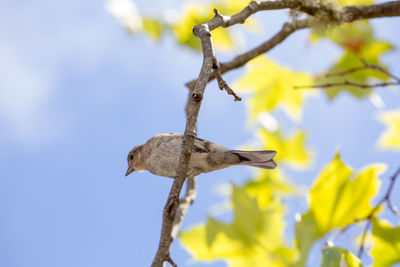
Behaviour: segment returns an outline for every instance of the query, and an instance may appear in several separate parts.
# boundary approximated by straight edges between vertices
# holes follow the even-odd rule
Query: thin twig
[[[371,219],[368,219],[365,225],[365,227],[362,234],[360,242],[360,246],[357,255],[358,258],[361,258],[362,255],[364,250],[365,244],[366,239],[367,235],[368,232],[372,222]]]
[[[342,81],[344,82],[330,83],[314,85],[296,86],[292,87],[295,89],[320,88],[325,88],[343,86],[349,86],[358,87],[362,89],[368,89],[378,87],[383,87],[395,85],[400,85],[399,83],[395,82],[387,82],[372,84],[365,84],[353,82],[346,80]]]
[[[390,200],[390,197],[396,180],[399,175],[400,177],[400,167],[391,177],[389,186],[385,194],[367,215],[361,219],[357,218],[352,222],[350,224],[343,226],[337,234],[333,234],[328,240],[332,241],[342,234],[355,224],[361,222],[366,221],[364,229],[362,233],[359,248],[359,250],[357,254],[360,259],[364,250],[366,238],[371,225],[373,220],[376,213],[379,209],[382,204],[386,202],[387,205],[393,213],[397,216],[399,215],[396,207],[394,207]]]
[[[372,223],[372,219],[374,218],[375,214],[379,209],[382,204],[386,202],[389,207],[391,206],[394,208],[391,202],[390,201],[390,196],[396,180],[400,173],[400,166],[397,171],[391,176],[390,183],[385,195],[384,196],[374,207],[371,211],[363,220],[367,220],[366,227],[365,227],[361,237],[359,249],[358,254],[357,254],[360,259],[363,253],[365,244],[366,236]],[[394,213],[397,215],[395,212]]]
[[[296,86],[295,85],[294,89],[317,88],[325,88],[341,86],[349,86],[358,87],[362,89],[368,89],[378,87],[382,87],[396,85],[400,85],[400,79],[386,70],[382,67],[378,65],[374,64],[368,64],[364,58],[360,58],[361,63],[362,61],[363,66],[354,67],[344,71],[334,72],[328,73],[323,76],[327,77],[344,76],[352,73],[368,69],[376,70],[394,79],[396,82],[385,82],[373,84],[365,84],[344,80],[341,82],[330,83],[314,85]]]
[[[177,265],[172,259],[169,254],[166,259],[166,261],[170,263],[173,267],[177,267]]]
[[[325,77],[330,78],[328,77],[342,76],[355,72],[366,69],[366,67],[365,66],[361,66],[359,67],[355,67],[345,71],[338,72],[334,72],[328,73],[324,75]]]
[[[220,90],[224,90],[225,89],[228,94],[234,96],[234,101],[241,101],[242,99],[236,95],[236,94],[233,90],[227,83],[223,78],[219,69],[218,63],[215,57],[214,59],[214,63],[212,68],[213,70],[213,72],[216,77],[218,85]]]
[[[370,69],[378,71],[390,77],[400,84],[400,78],[399,78],[386,70],[383,67],[376,64],[371,64],[367,63],[365,59],[361,58],[360,59],[363,64],[363,66],[355,67],[345,71],[328,73],[324,76],[326,77],[343,76],[344,76],[348,74],[367,69]]]

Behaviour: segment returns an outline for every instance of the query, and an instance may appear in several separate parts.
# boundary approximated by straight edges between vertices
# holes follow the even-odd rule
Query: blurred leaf
[[[296,168],[303,168],[309,164],[311,160],[311,152],[307,151],[305,147],[305,143],[306,135],[304,131],[297,131],[289,137],[283,137],[280,129],[274,132],[270,132],[264,129],[259,132],[259,136],[263,143],[263,149],[272,149],[278,151],[278,152],[275,158],[278,163],[284,163]]]
[[[382,164],[376,164],[363,168],[357,175],[345,164],[341,160],[338,153],[334,158],[320,173],[313,187],[310,191],[310,208],[308,212],[303,215],[301,221],[296,224],[296,233],[297,243],[302,255],[301,262],[305,263],[309,250],[314,242],[318,239],[322,237],[332,229],[345,226],[352,223],[357,219],[366,217],[372,209],[369,203],[378,191],[380,184],[379,175],[387,168]]]
[[[342,248],[335,246],[331,247],[328,247],[324,248],[322,254],[321,267],[339,267],[343,266],[352,267],[360,267],[362,266],[360,260],[354,255],[350,252]]]
[[[142,24],[143,22],[143,27],[144,31],[145,31],[156,40],[160,39],[162,33],[164,29],[164,27],[162,23],[158,20],[150,18],[144,17],[143,16]]]
[[[232,223],[225,223],[209,218],[206,225],[193,228],[186,232],[181,233],[180,237],[185,248],[189,250],[193,256],[195,260],[203,260],[224,259],[232,266],[287,266],[289,262],[293,259],[295,253],[292,249],[285,247],[282,238],[285,224],[283,219],[284,211],[282,204],[277,201],[270,202],[268,206],[263,209],[259,206],[257,200],[249,195],[244,188],[233,186],[232,201],[234,216]]]
[[[373,31],[370,25],[367,21],[359,21],[357,22],[344,24],[330,31],[326,36],[339,45],[345,50],[342,56],[326,73],[338,73],[350,70],[350,69],[363,66],[361,59],[363,59],[369,64],[375,64],[384,67],[380,60],[381,55],[385,52],[393,48],[392,44],[376,39],[374,36]],[[354,72],[343,75],[337,75],[329,77],[322,75],[314,81],[316,85],[320,85],[336,83],[341,83],[347,80],[355,83],[366,84],[373,79],[385,81],[390,77],[379,71],[371,69],[365,69],[363,70]],[[349,92],[353,95],[359,98],[365,97],[371,93],[372,89],[365,89],[348,85],[341,85],[333,87],[325,87],[324,91],[330,99],[334,98],[340,91],[345,90]]]
[[[253,94],[249,101],[252,120],[259,114],[264,111],[270,111],[280,106],[293,119],[300,120],[302,116],[302,109],[304,96],[308,93],[304,90],[295,90],[293,86],[313,84],[313,80],[311,76],[302,72],[294,72],[286,68],[280,66],[264,57],[259,57],[247,64],[247,72],[234,86],[234,88],[241,89],[249,89]]]
[[[369,5],[374,3],[374,1],[370,0],[338,0],[338,2],[342,5]]]
[[[380,147],[381,147],[385,149],[393,149],[400,150],[400,109],[397,110],[389,111],[381,113],[379,117],[382,122],[386,124],[387,128],[386,129],[381,135],[378,142]]]
[[[274,198],[276,194],[286,193],[291,194],[295,193],[296,189],[286,181],[286,179],[282,173],[278,168],[274,170],[262,171],[260,176],[254,180],[249,181],[244,185],[244,189],[249,193],[249,195],[256,198],[260,207],[264,210]]]
[[[374,267],[388,267],[400,262],[400,227],[395,228],[390,225],[386,222],[381,220],[375,219],[372,225],[372,248],[371,255],[374,260]]]

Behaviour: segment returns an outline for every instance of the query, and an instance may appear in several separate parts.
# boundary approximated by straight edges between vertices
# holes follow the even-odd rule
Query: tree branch
[[[370,69],[378,71],[390,77],[400,84],[400,78],[394,75],[389,72],[384,68],[383,67],[376,64],[371,64],[367,63],[365,59],[362,58],[360,59],[363,65],[349,69],[345,71],[328,73],[324,76],[326,77],[343,76],[344,76],[348,74],[367,69]]]
[[[394,85],[399,85],[399,83],[395,82],[385,82],[373,84],[365,84],[353,82],[346,80],[342,81],[344,82],[331,83],[321,84],[316,85],[298,86],[294,86],[294,89],[298,89],[315,88],[320,88],[318,87],[325,88],[341,86],[349,86],[358,87],[362,89],[368,89],[378,87],[384,87]]]
[[[175,218],[173,225],[171,236],[174,240],[179,232],[183,219],[190,205],[195,201],[196,195],[196,185],[197,181],[195,176],[188,176],[186,184],[187,188],[186,189],[186,193],[185,197],[184,197],[179,200],[179,204]]]
[[[188,83],[187,86],[191,89],[186,107],[187,117],[185,131],[182,142],[182,149],[177,171],[177,177],[175,178],[163,211],[163,219],[160,239],[158,249],[152,263],[151,267],[162,267],[166,261],[175,266],[175,264],[170,256],[170,246],[179,229],[183,216],[195,195],[195,190],[188,192],[181,202],[178,201],[181,190],[187,174],[189,162],[196,132],[197,119],[205,88],[209,81],[218,76],[219,86],[224,88],[228,93],[235,94],[221,77],[220,73],[224,73],[232,69],[242,66],[255,57],[268,51],[283,41],[292,33],[300,29],[310,27],[310,19],[296,20],[285,24],[281,30],[269,40],[248,52],[238,56],[230,62],[218,64],[215,57],[211,37],[211,31],[219,27],[228,27],[238,23],[242,23],[251,15],[261,10],[267,10],[289,8],[299,10],[310,15],[314,15],[322,10],[324,14],[330,16],[336,20],[340,17],[346,18],[339,21],[340,23],[363,19],[388,16],[400,16],[400,2],[396,1],[387,3],[368,6],[349,6],[345,7],[339,12],[328,6],[318,5],[316,6],[307,4],[301,0],[283,0],[281,1],[269,1],[259,2],[253,1],[239,13],[231,16],[224,16],[215,11],[216,15],[210,20],[202,24],[196,25],[193,30],[195,36],[200,38],[202,46],[203,58],[203,62],[199,76],[197,80]],[[192,188],[188,179],[188,188]],[[192,184],[195,189],[194,177]],[[212,76],[213,69],[216,70]]]
[[[366,84],[354,82],[348,80],[344,80],[339,82],[329,83],[314,85],[308,85],[294,86],[294,90],[295,89],[320,88],[318,87],[325,88],[341,86],[345,86],[345,85],[349,86],[358,87],[362,89],[368,89],[378,87],[383,87],[395,85],[400,85],[400,79],[386,70],[382,67],[378,65],[374,64],[369,64],[362,58],[360,59],[363,64],[363,66],[354,67],[344,71],[328,73],[323,76],[327,77],[344,76],[349,74],[367,69],[370,69],[378,71],[392,78],[396,82],[384,82],[372,84]]]
[[[267,1],[259,2],[253,1],[240,12],[231,16],[227,16],[215,17],[208,22],[210,29],[215,29],[219,27],[228,27],[240,23],[244,23],[249,16],[259,11],[268,10],[284,9],[289,8],[300,11],[312,16],[316,15],[319,12],[324,12],[324,16],[329,16],[330,19],[338,24],[345,22],[352,22],[358,20],[396,16],[400,16],[400,1],[395,1],[379,4],[363,6],[345,6],[341,9],[336,10],[328,5],[313,4],[309,1],[293,0],[283,0],[281,1]],[[224,63],[220,63],[219,67],[222,74],[234,69],[241,67],[251,60],[258,56],[267,52],[279,44],[291,34],[300,29],[309,28],[311,25],[311,20],[310,19],[298,20],[285,23],[281,30],[271,38],[262,44],[247,52],[237,56],[229,62]],[[197,80],[193,80],[185,84],[188,88],[193,89]],[[211,75],[209,81],[215,79],[215,75]]]
[[[158,249],[152,263],[151,267],[162,267],[164,262],[167,261],[173,263],[169,253],[172,240],[173,240],[172,232],[178,207],[178,199],[184,182],[187,175],[188,167],[195,136],[196,136],[196,125],[200,107],[206,85],[207,85],[214,61],[214,54],[210,30],[206,23],[197,25],[193,28],[194,35],[200,38],[203,52],[203,62],[199,77],[194,88],[189,95],[187,107],[187,118],[185,130],[182,143],[182,149],[177,171],[177,177],[175,178],[166,203],[163,212],[163,220],[160,239]]]
[[[395,173],[391,177],[389,186],[385,194],[367,215],[361,219],[357,218],[351,223],[342,227],[338,233],[333,235],[329,240],[333,241],[335,239],[356,223],[363,222],[361,221],[366,221],[361,237],[360,242],[359,250],[357,254],[358,258],[361,258],[364,250],[366,238],[371,225],[374,218],[379,209],[382,204],[386,203],[389,208],[396,216],[400,217],[396,207],[394,207],[390,199],[391,194],[396,180],[400,174],[400,166]]]
[[[395,182],[397,178],[400,174],[400,168],[396,169],[398,170],[391,176],[390,183],[385,195],[384,196],[375,206],[365,219],[367,220],[367,222],[363,232],[358,253],[358,256],[360,259],[363,253],[365,244],[366,236],[371,224],[372,224],[372,220],[382,204],[383,204],[385,201],[390,208],[396,214],[394,215],[398,215],[399,214],[394,211],[395,209],[390,200],[390,198]]]

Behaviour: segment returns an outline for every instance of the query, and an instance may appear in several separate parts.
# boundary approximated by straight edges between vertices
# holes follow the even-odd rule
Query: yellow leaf
[[[143,30],[146,32],[155,39],[157,40],[160,39],[161,35],[163,31],[163,24],[159,21],[158,20],[146,17],[143,17],[142,22],[143,26]]]
[[[302,112],[303,100],[308,91],[294,89],[295,86],[300,85],[308,85],[313,83],[311,76],[302,72],[295,72],[280,66],[269,60],[264,57],[260,57],[248,63],[248,70],[244,77],[239,80],[233,87],[243,90],[249,89],[253,93],[248,102],[250,108],[252,120],[259,114],[264,111],[270,111],[278,107],[283,108],[286,113],[293,119],[300,120],[302,116]]]
[[[372,226],[372,248],[371,255],[374,260],[373,266],[378,267],[389,267],[395,264],[400,262],[400,227],[393,227],[385,221],[374,219]]]
[[[286,179],[280,169],[276,169],[274,170],[262,171],[260,176],[253,180],[246,183],[244,187],[249,194],[251,196],[256,198],[260,207],[264,210],[274,199],[277,194],[285,193],[292,194],[296,192],[296,189],[287,182],[285,181]]]
[[[278,163],[284,163],[296,168],[304,168],[310,163],[311,159],[311,153],[305,147],[305,143],[306,135],[304,131],[297,131],[289,137],[283,137],[280,130],[274,132],[270,132],[264,129],[259,132],[259,136],[263,143],[263,149],[269,149],[278,151],[278,152],[275,158]]]
[[[375,3],[371,0],[338,0],[339,3],[343,5],[369,5]]]
[[[244,188],[233,186],[232,201],[234,216],[232,223],[223,223],[209,217],[207,225],[196,227],[186,232],[181,233],[179,236],[183,244],[191,253],[195,260],[203,260],[224,259],[232,266],[287,266],[287,264],[295,255],[294,251],[284,246],[283,238],[284,220],[284,210],[282,204],[278,201],[271,202],[264,210],[258,205],[257,200],[249,195]]]
[[[332,229],[345,226],[352,223],[357,219],[365,218],[371,212],[372,208],[369,203],[378,191],[380,184],[379,176],[387,167],[382,164],[376,164],[363,168],[358,174],[354,174],[352,169],[342,162],[338,154],[321,172],[309,193],[310,197],[310,210],[302,216],[302,220],[296,224],[296,231],[297,243],[300,249],[302,256],[301,260],[305,262],[309,249],[316,240],[322,237]]]
[[[386,129],[381,135],[378,142],[380,147],[386,149],[391,149],[400,150],[400,109],[396,110],[381,113],[379,117],[382,122],[386,124],[387,128]]]
[[[365,217],[372,209],[369,202],[375,195],[379,188],[380,182],[378,175],[385,171],[386,168],[384,164],[377,164],[370,166],[364,168],[355,176],[350,168],[342,162],[338,154],[337,154],[331,163],[326,166],[324,170],[320,173],[318,178],[310,192],[310,210],[318,224],[318,229],[321,234],[321,236],[333,228],[340,227],[353,222],[355,219]]]

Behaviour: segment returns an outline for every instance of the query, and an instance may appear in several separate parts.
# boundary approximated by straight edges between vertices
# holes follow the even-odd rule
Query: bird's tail
[[[272,150],[254,151],[249,151],[233,150],[232,153],[238,156],[240,161],[239,161],[238,165],[242,165],[255,167],[267,169],[274,169],[277,165],[275,161],[273,159],[277,152]]]

